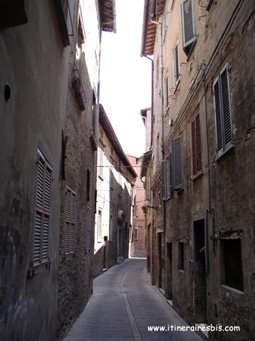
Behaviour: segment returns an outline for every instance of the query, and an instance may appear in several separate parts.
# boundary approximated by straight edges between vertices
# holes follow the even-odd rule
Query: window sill
[[[224,284],[221,284],[221,288],[227,293],[228,292],[230,292],[234,294],[240,295],[244,295],[244,292],[240,290],[229,286]]]
[[[203,173],[204,174],[202,170],[199,171],[191,177],[191,180],[194,181],[199,178],[202,177]]]
[[[186,52],[185,51],[184,49],[185,54],[186,53],[187,57],[187,63],[189,61],[194,50],[196,43],[196,39],[190,44],[190,46],[191,44],[190,49],[187,54]]]
[[[223,150],[221,151],[216,152],[216,159],[214,160],[218,161],[228,154],[229,152],[234,150],[234,146],[232,143],[228,145],[224,151]]]
[[[36,265],[31,265],[27,273],[27,278],[31,279],[32,278],[36,275],[50,270],[51,266],[50,260],[46,262]]]

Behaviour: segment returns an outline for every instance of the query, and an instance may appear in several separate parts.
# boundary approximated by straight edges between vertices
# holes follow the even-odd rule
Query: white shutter
[[[214,98],[215,112],[216,122],[217,144],[217,151],[222,154],[225,151],[232,145],[232,129],[231,114],[230,97],[230,93],[228,75],[227,68],[225,67],[219,76],[215,81],[213,86],[214,90]]]
[[[194,15],[194,11],[193,0],[184,0],[181,5],[182,21],[182,27],[183,43],[183,47],[184,49],[191,45],[194,42],[195,38],[195,34]]]

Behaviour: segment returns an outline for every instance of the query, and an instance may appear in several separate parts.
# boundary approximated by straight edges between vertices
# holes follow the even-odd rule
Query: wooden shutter
[[[195,39],[194,17],[194,13],[193,0],[184,0],[181,5],[182,19],[182,25],[183,41],[183,45],[184,49],[193,43]]]
[[[219,151],[223,149],[223,138],[222,134],[223,132],[222,125],[222,121],[220,103],[220,97],[219,80],[217,80],[214,84],[214,92],[215,106],[216,122],[217,140],[217,151]]]
[[[182,161],[181,142],[181,137],[180,137],[173,140],[172,147],[172,159],[173,179],[173,188],[174,190],[178,190],[182,188]]]
[[[76,209],[77,204],[76,199],[76,193],[73,191],[67,186],[66,188],[65,195],[64,216],[65,214],[64,233],[64,250],[65,254],[75,253],[76,243],[77,239],[76,238],[77,212],[77,207]]]
[[[231,118],[230,105],[230,92],[228,78],[227,69],[225,68],[221,75],[221,81],[222,101],[222,110],[223,116],[224,136],[224,143],[225,147],[228,143],[230,143],[232,139]]]
[[[198,114],[192,123],[191,128],[192,126],[192,149],[193,169],[193,173],[194,175],[198,173],[198,172],[202,170],[202,160],[201,141],[200,122],[200,118],[199,114]]]
[[[36,192],[35,203],[35,218],[34,229],[33,252],[33,265],[36,266],[48,261],[48,253],[49,233],[50,211],[51,190],[52,176],[52,168],[46,160],[42,153],[38,149],[37,166]]]

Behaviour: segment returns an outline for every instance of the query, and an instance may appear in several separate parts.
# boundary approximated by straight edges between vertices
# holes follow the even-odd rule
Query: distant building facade
[[[104,1],[62,1],[58,0],[33,2],[16,0],[11,2],[2,0],[0,7],[0,27],[1,63],[0,80],[3,90],[0,102],[1,143],[0,198],[0,249],[2,268],[0,279],[0,340],[55,340],[64,336],[87,302],[92,290],[92,265],[94,234],[96,151],[98,143],[97,135],[100,49],[101,34],[102,28],[114,32],[114,1],[107,2],[107,11]]]
[[[135,171],[138,175],[135,184],[133,192],[134,194],[133,213],[132,236],[130,246],[130,257],[146,257],[146,236],[145,221],[145,217],[143,209],[145,198],[145,192],[143,183],[140,178],[141,164],[142,158],[138,158],[127,154],[127,157],[133,167],[134,167]]]
[[[146,185],[150,187],[152,209],[146,208],[146,218],[151,224],[150,268],[152,281],[164,290],[167,297],[173,300],[174,307],[191,323],[200,322],[240,326],[241,332],[220,332],[210,333],[210,339],[229,340],[252,339],[255,332],[254,315],[254,213],[252,201],[255,179],[253,174],[254,162],[254,122],[255,118],[254,95],[254,69],[252,45],[254,41],[254,2],[249,0],[221,1],[156,1],[145,0],[142,51],[145,56],[153,55],[153,137],[151,158],[148,153],[143,155],[147,162],[142,170],[143,175],[150,177],[150,184],[146,178]]]
[[[123,151],[105,111],[102,105],[100,105],[99,122],[99,142],[98,153],[97,176],[97,195],[94,250],[94,277],[103,271],[103,268],[107,268],[117,263],[122,261],[129,256],[129,244],[132,227],[132,213],[133,189],[136,178],[136,173],[128,159]]]

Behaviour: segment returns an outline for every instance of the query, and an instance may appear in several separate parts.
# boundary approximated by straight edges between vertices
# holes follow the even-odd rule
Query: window
[[[200,117],[198,113],[191,125],[192,135],[192,150],[193,170],[193,175],[195,175],[200,171],[202,171],[202,163],[201,146],[201,142],[200,123]]]
[[[37,174],[36,183],[35,206],[35,216],[34,229],[33,252],[33,266],[37,266],[43,263],[48,262],[48,247],[49,233],[50,211],[51,190],[52,178],[52,169],[50,165],[44,156],[38,148],[37,153]]]
[[[174,74],[174,86],[175,88],[178,84],[180,79],[179,66],[178,49],[178,41],[173,49],[173,58]]]
[[[102,239],[102,211],[100,210],[98,210],[97,223],[97,238],[98,240]]]
[[[221,256],[222,263],[221,261],[222,269],[222,283],[230,287],[243,291],[243,273],[242,266],[241,243],[241,239],[221,239],[221,252],[222,258]]]
[[[213,3],[213,0],[207,0],[207,8],[205,8],[209,11]]]
[[[217,151],[219,155],[223,154],[226,151],[232,146],[232,128],[231,115],[230,94],[229,83],[227,67],[225,67],[215,81],[213,86],[214,90],[214,98],[215,110],[216,122],[217,144]]]
[[[178,255],[178,270],[182,270],[183,272],[184,268],[184,242],[179,242]]]
[[[166,76],[165,81],[165,97],[164,101],[165,105],[165,111],[167,111],[169,107],[169,85],[168,76]]]
[[[183,186],[182,181],[183,176],[182,175],[182,152],[181,147],[182,149],[181,142],[181,137],[179,137],[172,141],[172,180],[173,190],[180,190],[182,187]]]
[[[188,55],[190,52],[193,45],[195,41],[195,34],[194,13],[194,7],[193,0],[183,0],[181,4],[182,24],[182,28],[183,46],[184,52]]]
[[[137,240],[138,240],[138,228],[135,228],[134,233],[134,239]]]
[[[65,219],[64,226],[64,248],[65,254],[70,254],[75,252],[76,244],[76,236],[77,214],[77,209],[76,194],[71,188],[67,186],[65,191],[64,210],[64,215]]]

